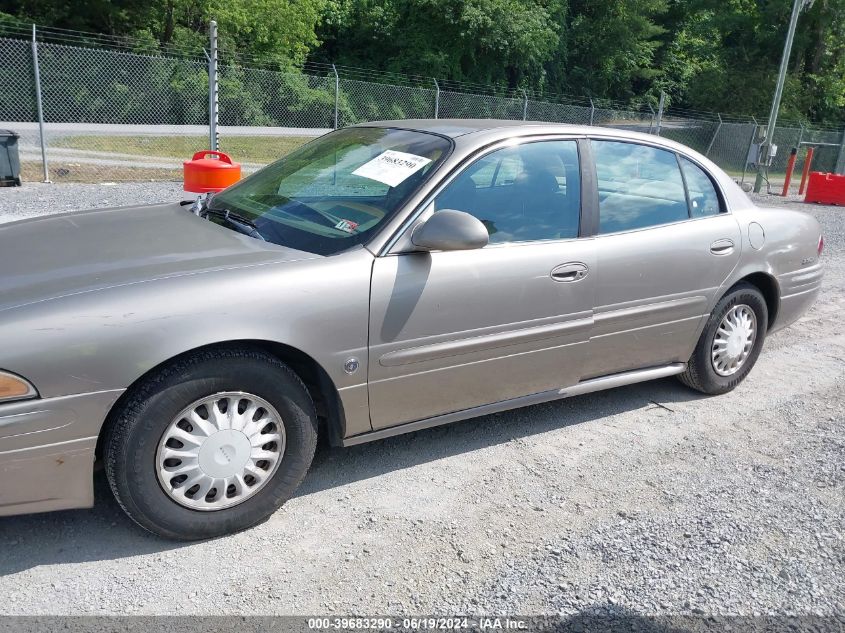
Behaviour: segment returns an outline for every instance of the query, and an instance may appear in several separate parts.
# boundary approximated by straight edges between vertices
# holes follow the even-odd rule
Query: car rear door
[[[738,223],[726,209],[717,188],[701,166],[666,149],[643,144],[593,138],[591,148],[595,162],[598,193],[598,223],[595,228],[597,261],[595,322],[590,356],[585,366],[585,378],[632,369],[688,360],[703,322],[716,299],[716,294],[739,260],[741,239]]]
[[[568,386],[578,382],[588,352],[595,284],[595,254],[593,240],[579,238],[581,191],[577,140],[546,140],[489,149],[422,206],[431,214],[448,207],[476,215],[488,228],[491,242],[483,249],[445,252],[402,252],[376,258],[372,276],[370,326],[369,393],[372,427],[377,429]]]

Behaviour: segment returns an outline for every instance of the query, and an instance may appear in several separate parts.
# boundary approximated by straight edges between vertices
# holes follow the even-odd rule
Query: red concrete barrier
[[[809,176],[809,180],[804,202],[813,202],[822,204],[837,205],[845,206],[845,175],[838,175],[830,173],[812,172]]]

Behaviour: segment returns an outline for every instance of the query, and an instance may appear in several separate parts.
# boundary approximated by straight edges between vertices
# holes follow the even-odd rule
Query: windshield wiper
[[[211,216],[222,219],[224,222],[239,232],[263,241],[267,239],[260,233],[256,224],[251,219],[227,209],[221,209],[205,208],[202,216],[207,218]]]

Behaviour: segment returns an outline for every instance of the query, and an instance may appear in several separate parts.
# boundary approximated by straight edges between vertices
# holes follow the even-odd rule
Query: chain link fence
[[[208,77],[205,63],[195,60],[170,58],[119,51],[44,43],[38,46],[45,134],[51,177],[55,180],[65,179],[85,181],[178,178],[185,148],[170,139],[194,125],[201,133],[207,123]]]
[[[19,143],[24,161],[22,179],[31,180],[38,177],[41,168],[40,155],[29,155],[29,149],[39,152],[39,138],[37,122],[37,111],[35,102],[33,57],[31,44],[24,40],[0,37],[0,80],[2,87],[0,96],[0,129],[11,129],[20,135]],[[27,122],[22,127],[18,122]]]
[[[596,111],[594,106],[589,106],[573,104],[548,102],[528,99],[526,118],[543,121],[589,125],[597,124]]]
[[[34,37],[19,26],[0,25],[0,126],[19,133],[23,178],[32,182],[48,179],[42,168],[42,145],[46,152],[50,181],[99,181],[181,179],[181,163],[196,151],[209,148],[209,79],[207,58],[134,49],[131,42],[95,46],[49,29]],[[249,173],[332,128],[381,119],[436,118],[496,118],[594,125],[659,134],[702,152],[739,180],[746,175],[751,148],[761,134],[758,121],[671,109],[659,114],[647,105],[637,107],[605,100],[525,93],[506,94],[494,88],[419,77],[408,77],[333,66],[308,65],[303,69],[274,70],[252,66],[234,56],[219,63],[219,149],[232,154]],[[807,143],[818,143],[812,168],[822,171],[845,171],[845,134],[842,130],[784,124],[777,127],[774,141],[780,148],[769,171],[772,180],[783,174],[791,147],[801,147],[797,169],[802,169]],[[36,93],[41,95],[45,133],[40,137]],[[40,66],[40,83],[36,84],[34,61]]]

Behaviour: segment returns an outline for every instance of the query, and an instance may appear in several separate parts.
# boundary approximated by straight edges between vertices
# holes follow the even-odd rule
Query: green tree
[[[801,111],[812,119],[818,120],[841,121],[845,107],[845,0],[817,0],[803,18],[803,24],[796,37],[793,59],[793,73],[801,78],[803,90],[810,98],[806,108]]]
[[[552,88],[564,92],[624,100],[648,92],[662,72],[654,63],[656,53],[662,44],[663,29],[658,20],[667,12],[667,0],[570,0],[561,45],[548,73],[554,77]]]
[[[163,46],[176,46],[201,55],[203,47],[207,47],[207,30],[210,19],[218,20],[221,49],[281,65],[301,64],[318,43],[315,30],[325,8],[326,0],[89,0],[82,2],[71,0],[4,0],[3,10],[12,15],[54,27],[128,36]]]
[[[658,62],[666,71],[659,85],[670,94],[674,103],[687,107],[726,113],[767,115],[771,100],[793,0],[774,0],[764,3],[748,0],[688,0],[675,3],[669,13],[669,28],[674,34]],[[799,19],[781,109],[781,116],[790,119],[812,118],[834,122],[841,120],[845,94],[845,0],[817,0],[809,11],[803,12]]]
[[[325,6],[325,0],[239,0],[235,2],[228,0],[210,0],[206,13],[207,19],[217,19],[222,42],[261,59],[281,63],[301,64],[309,53],[318,43],[315,29]]]
[[[85,0],[0,0],[0,12],[49,26],[131,37],[138,49],[175,48],[203,58],[209,19],[218,20],[223,58],[235,52],[253,64],[291,69],[309,60],[373,69],[552,93],[559,92],[628,101],[656,101],[661,90],[668,94],[672,106],[726,113],[767,115],[793,0]],[[803,118],[840,124],[845,116],[845,0],[817,0],[799,19],[780,116],[789,119]],[[253,105],[261,95],[245,76],[236,102],[244,117],[261,120]],[[388,105],[363,88],[354,98],[356,112],[387,111]],[[296,89],[302,104],[324,103],[324,95]],[[418,104],[403,104],[408,111],[426,109]]]
[[[555,19],[560,11],[560,0],[330,0],[319,34],[325,43],[320,52],[323,59],[384,70],[476,82],[505,84],[512,89],[524,86],[538,87],[543,83],[545,62],[551,58],[557,46],[560,26]]]

